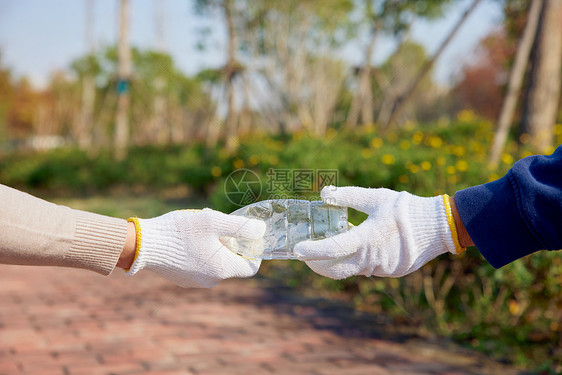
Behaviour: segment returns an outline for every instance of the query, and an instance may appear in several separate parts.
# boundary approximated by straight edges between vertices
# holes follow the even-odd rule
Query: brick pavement
[[[89,272],[70,269],[39,267],[0,266],[0,374],[67,375],[152,374],[168,375],[185,374],[274,374],[417,375],[517,374],[514,370],[482,359],[482,356],[420,340],[406,340],[388,332],[388,321],[380,317],[361,314],[338,302],[308,298],[280,288],[264,287],[265,282],[258,279],[225,281],[211,290],[181,289],[147,272],[129,278],[119,271],[107,278]]]

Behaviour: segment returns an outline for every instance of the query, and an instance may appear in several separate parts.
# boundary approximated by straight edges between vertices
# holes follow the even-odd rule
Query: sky
[[[45,85],[53,71],[67,68],[72,60],[87,53],[86,32],[86,16],[87,0],[0,0],[0,51],[3,65],[10,67],[17,76],[28,76],[33,84],[40,87]],[[173,56],[178,67],[187,74],[194,74],[203,68],[220,66],[224,61],[223,49],[225,30],[219,18],[211,24],[213,31],[208,48],[204,51],[198,50],[197,45],[201,38],[199,31],[203,26],[209,26],[209,22],[193,13],[193,0],[131,0],[131,43],[140,48],[155,48],[157,44],[155,21],[155,5],[163,6],[164,30],[164,49]],[[439,61],[434,72],[434,80],[445,85],[474,54],[474,49],[478,41],[501,23],[502,9],[497,0],[485,0],[469,18]],[[414,21],[411,34],[414,40],[422,44],[430,54],[434,52],[472,0],[458,0],[455,4],[449,7],[445,17],[433,22]],[[117,39],[119,0],[95,0],[94,11],[94,37],[97,47],[115,43]],[[392,41],[383,39],[378,42],[374,57],[375,62],[383,62],[393,49]],[[358,44],[356,48],[350,47],[343,51],[343,56],[352,63],[360,63],[363,58]]]

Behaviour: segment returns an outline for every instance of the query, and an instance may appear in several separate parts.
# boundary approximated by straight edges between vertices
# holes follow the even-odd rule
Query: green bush
[[[132,148],[124,161],[114,161],[109,151],[102,151],[94,158],[79,150],[59,150],[42,154],[13,155],[0,162],[0,182],[15,187],[80,193],[103,190],[116,185],[154,190],[186,184],[196,192],[208,196],[214,208],[228,213],[239,207],[228,199],[227,180],[231,172],[244,168],[255,172],[262,183],[260,199],[279,196],[307,199],[320,196],[317,188],[307,192],[297,192],[290,186],[269,186],[271,170],[333,169],[338,171],[338,184],[371,187],[385,187],[425,196],[447,193],[451,195],[460,189],[494,180],[505,174],[516,159],[527,154],[518,154],[515,142],[508,143],[498,170],[489,170],[487,161],[490,144],[493,134],[491,124],[477,119],[467,110],[453,123],[411,127],[388,133],[384,137],[372,128],[352,132],[337,132],[331,128],[322,140],[299,132],[289,136],[256,136],[242,139],[236,152],[228,153],[220,147],[209,149],[200,144],[187,146]],[[263,271],[281,279],[289,286],[311,288],[319,293],[345,293],[361,309],[390,314],[397,321],[456,338],[460,342],[488,353],[497,358],[554,373],[562,368],[562,257],[556,252],[543,252],[515,262],[499,270],[494,270],[477,251],[470,251],[459,257],[444,255],[409,276],[400,279],[366,278],[359,277],[336,281],[314,275],[302,262],[264,262]],[[350,221],[358,225],[366,216],[350,209]],[[562,125],[556,127],[558,142],[562,144]]]

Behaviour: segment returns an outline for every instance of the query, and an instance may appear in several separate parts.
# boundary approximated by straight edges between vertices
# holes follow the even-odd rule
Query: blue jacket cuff
[[[455,195],[455,201],[460,217],[475,245],[490,264],[495,268],[499,268],[511,262],[543,248],[525,224],[519,211],[510,170],[506,176],[496,181],[459,191]]]

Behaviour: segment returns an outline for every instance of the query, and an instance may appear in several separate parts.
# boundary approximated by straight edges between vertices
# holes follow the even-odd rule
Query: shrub
[[[371,128],[352,133],[330,130],[323,140],[297,132],[290,137],[258,136],[242,139],[238,150],[229,154],[220,147],[209,149],[198,143],[185,147],[134,147],[125,160],[118,162],[113,160],[109,151],[102,151],[94,158],[79,150],[59,150],[41,154],[13,155],[0,162],[0,182],[16,187],[59,190],[81,193],[122,184],[151,190],[180,185],[188,185],[197,192],[208,196],[214,208],[228,213],[238,208],[228,197],[224,187],[231,172],[244,168],[255,172],[262,183],[261,201],[275,195],[307,199],[319,196],[317,188],[307,192],[297,192],[290,185],[270,184],[271,170],[333,169],[338,171],[338,184],[406,190],[416,195],[429,196],[445,193],[452,194],[461,189],[493,180],[503,175],[519,157],[515,143],[508,144],[498,171],[489,170],[487,162],[488,152],[493,133],[490,124],[470,116],[463,116],[452,124],[421,125],[388,133],[384,137]],[[345,294],[355,302],[358,308],[390,314],[396,321],[417,326],[455,338],[465,344],[484,351],[496,357],[540,369],[561,369],[562,363],[562,256],[556,252],[539,253],[513,263],[499,270],[494,270],[477,251],[470,251],[459,257],[444,255],[409,276],[399,279],[351,278],[340,282],[316,276],[301,262],[264,262],[263,269],[274,277],[282,278],[287,285]],[[358,225],[367,216],[350,209],[350,221]],[[557,125],[556,130],[558,142],[562,143],[562,125]]]

